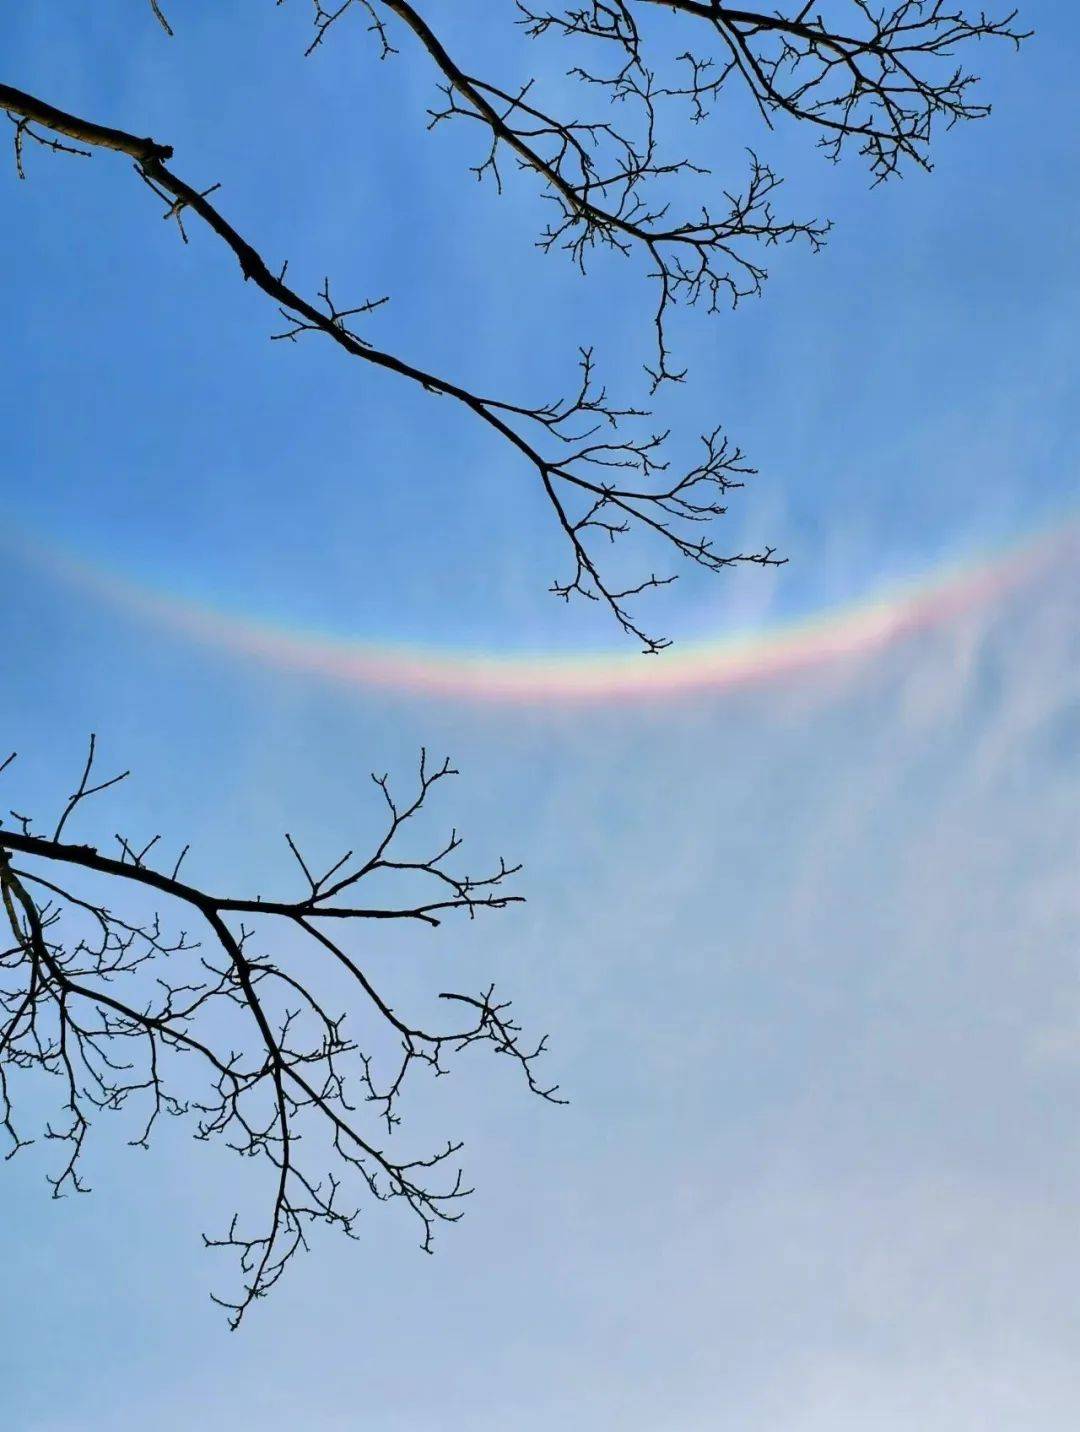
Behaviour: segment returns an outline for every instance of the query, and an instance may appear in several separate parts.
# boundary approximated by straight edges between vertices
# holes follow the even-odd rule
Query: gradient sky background
[[[452,753],[463,776],[431,817],[463,828],[473,850],[522,858],[527,907],[395,946],[372,940],[372,968],[403,960],[418,992],[452,959],[463,987],[493,973],[532,1027],[552,1033],[549,1067],[574,1101],[560,1111],[531,1102],[500,1062],[477,1055],[415,1103],[413,1133],[461,1132],[478,1195],[428,1260],[396,1209],[371,1209],[356,1246],[325,1238],[234,1337],[206,1298],[218,1270],[198,1237],[228,1210],[244,1171],[168,1130],[150,1154],[128,1149],[104,1120],[91,1155],[92,1198],[51,1204],[36,1149],[2,1167],[0,1414],[18,1432],[266,1428],[743,1430],[1074,1428],[1080,1403],[1080,788],[1075,539],[1077,483],[1075,78],[1080,48],[1073,6],[1030,0],[1023,15],[1040,32],[1019,57],[987,47],[977,57],[995,115],[940,140],[935,171],[871,192],[857,161],[832,169],[798,129],[739,129],[717,170],[750,138],[788,177],[790,209],[837,220],[824,254],[780,253],[763,300],[679,326],[692,380],[664,400],[667,419],[694,432],[722,419],[762,471],[727,518],[730,546],[771,540],[792,559],[780,572],[684,581],[654,606],[659,625],[687,641],[810,614],[1049,528],[1064,542],[1009,593],[876,654],[759,688],[639,705],[513,710],[321,683],[197,644],[57,574],[58,553],[189,599],[345,636],[498,651],[616,649],[618,636],[592,612],[545,595],[565,556],[529,477],[451,407],[353,366],[320,343],[268,344],[276,315],[196,226],[185,249],[122,160],[28,154],[29,182],[0,181],[7,602],[3,729],[20,756],[4,805],[47,811],[69,790],[88,731],[136,775],[80,834],[106,842],[116,828],[194,842],[190,875],[263,892],[289,879],[282,829],[335,854],[372,820],[370,769],[410,772],[419,745]],[[528,183],[498,200],[464,173],[465,145],[422,130],[432,77],[410,51],[380,67],[358,23],[306,62],[307,6],[173,4],[171,42],[139,7],[105,0],[74,19],[61,5],[18,6],[0,22],[6,79],[65,108],[175,144],[179,174],[222,186],[222,210],[309,289],[329,272],[342,295],[393,294],[371,333],[420,361],[528,395],[555,391],[579,342],[592,340],[612,386],[637,396],[647,341],[640,271],[600,262],[589,282],[529,247],[541,213]],[[455,6],[460,47],[504,42]]]

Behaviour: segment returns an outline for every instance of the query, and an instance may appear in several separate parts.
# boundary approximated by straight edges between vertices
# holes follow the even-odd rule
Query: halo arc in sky
[[[196,601],[120,576],[78,558],[36,551],[58,573],[128,611],[204,645],[230,651],[274,669],[371,689],[488,704],[537,706],[661,702],[690,695],[749,687],[804,673],[884,648],[910,634],[943,624],[960,613],[989,604],[1009,590],[1051,568],[1076,549],[1077,525],[1070,519],[989,556],[932,570],[912,582],[757,630],[679,644],[651,658],[624,649],[587,653],[502,653],[458,647],[433,647],[357,638],[250,617],[225,607]]]

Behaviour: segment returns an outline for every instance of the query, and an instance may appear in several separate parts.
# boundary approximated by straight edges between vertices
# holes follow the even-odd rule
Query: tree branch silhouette
[[[591,349],[580,350],[578,387],[571,396],[533,407],[482,395],[377,348],[348,325],[350,320],[381,306],[382,298],[348,308],[337,307],[325,280],[316,306],[285,282],[287,264],[275,272],[208,199],[217,186],[199,191],[173,173],[164,162],[173,156],[169,146],[78,118],[9,86],[0,85],[0,106],[12,117],[19,146],[28,138],[62,149],[37,131],[41,128],[88,146],[123,152],[134,160],[137,173],[165,205],[165,217],[176,221],[185,242],[184,215],[193,212],[232,250],[245,277],[276,302],[287,326],[274,337],[293,341],[306,332],[322,333],[350,356],[406,378],[428,392],[453,399],[492,429],[534,470],[572,553],[573,573],[551,589],[564,599],[576,594],[604,603],[623,629],[654,653],[670,643],[649,633],[634,618],[627,603],[632,597],[675,579],[655,574],[619,587],[602,572],[594,550],[597,539],[610,542],[634,528],[652,536],[679,557],[713,572],[739,563],[776,564],[774,551],[722,553],[697,529],[726,512],[724,498],[753,472],[719,429],[703,436],[700,460],[672,475],[662,449],[667,433],[624,436],[621,424],[647,415],[640,410],[615,407],[595,378]]]
[[[767,275],[758,250],[800,240],[819,250],[830,228],[827,220],[783,220],[773,208],[781,178],[751,149],[744,183],[687,206],[679,183],[708,188],[708,170],[672,148],[672,105],[701,124],[729,82],[747,85],[767,126],[781,113],[820,131],[820,142],[834,160],[854,142],[880,183],[909,160],[926,168],[933,126],[984,117],[990,108],[971,97],[977,78],[952,62],[954,49],[982,39],[1023,40],[1013,12],[997,20],[946,7],[944,0],[904,0],[875,10],[867,0],[839,0],[817,13],[809,3],[787,5],[770,14],[701,0],[588,0],[552,10],[519,0],[512,11],[529,39],[559,38],[569,46],[571,91],[583,101],[583,113],[538,98],[535,76],[523,84],[478,75],[461,61],[411,0],[314,0],[311,55],[348,14],[362,13],[384,59],[397,53],[389,26],[400,25],[436,70],[443,101],[429,111],[430,127],[467,119],[486,133],[485,147],[473,172],[502,188],[502,154],[538,179],[556,214],[537,239],[542,250],[564,249],[581,271],[596,248],[644,256],[656,294],[652,315],[656,357],[647,369],[652,391],[686,373],[674,363],[667,330],[676,305],[717,310],[760,291]],[[718,426],[703,435],[700,461],[673,472],[666,451],[667,431],[642,430],[648,411],[611,400],[596,376],[591,347],[580,349],[580,381],[569,395],[533,405],[490,395],[377,346],[354,326],[386,303],[384,296],[341,307],[331,297],[328,278],[313,299],[286,282],[287,264],[274,268],[209,199],[219,186],[198,189],[171,170],[172,147],[67,113],[14,87],[0,85],[0,103],[13,123],[17,172],[24,178],[27,143],[82,157],[101,147],[127,154],[187,243],[185,217],[194,214],[233,251],[243,274],[277,304],[286,323],[279,340],[320,332],[346,353],[462,405],[532,470],[569,548],[572,568],[550,590],[602,603],[623,630],[651,654],[670,644],[636,617],[633,599],[675,580],[682,562],[715,572],[741,563],[776,564],[775,550],[725,552],[710,535],[730,496],[754,471]],[[602,551],[630,532],[653,541],[677,570],[626,578],[610,573]],[[692,47],[702,35],[720,46],[720,60]],[[159,4],[151,0],[152,13],[168,35],[173,31]],[[585,59],[586,52],[608,58],[607,66]],[[663,11],[664,28],[648,24]]]
[[[752,152],[745,186],[672,218],[671,179],[688,175],[703,185],[710,172],[670,147],[670,106],[688,106],[691,121],[702,123],[729,83],[747,85],[768,128],[779,113],[821,129],[820,144],[835,161],[850,142],[867,158],[876,182],[898,172],[905,160],[927,168],[934,121],[946,125],[987,116],[990,107],[971,98],[978,77],[951,63],[955,48],[982,39],[1005,39],[1017,45],[1029,34],[1015,27],[1016,10],[997,20],[949,8],[940,0],[905,0],[876,10],[867,0],[834,0],[816,14],[811,3],[788,4],[769,14],[702,0],[587,0],[567,7],[543,8],[515,0],[520,25],[532,39],[554,36],[571,43],[569,76],[583,105],[598,92],[619,120],[583,116],[537,99],[535,78],[517,86],[478,76],[455,58],[410,0],[343,0],[335,6],[313,0],[314,32],[307,54],[321,46],[332,28],[355,8],[367,17],[383,58],[395,53],[384,17],[392,17],[411,33],[440,75],[444,104],[429,111],[432,128],[449,119],[466,119],[486,130],[488,148],[472,172],[503,187],[498,157],[503,150],[540,180],[558,215],[537,240],[542,249],[563,248],[581,269],[596,247],[645,256],[658,294],[653,317],[657,358],[649,371],[653,388],[686,372],[671,366],[666,324],[677,302],[713,311],[760,292],[768,274],[753,249],[801,239],[817,251],[828,233],[827,220],[780,221],[772,208],[781,179]],[[665,51],[666,35],[647,28],[658,10],[681,22],[675,47]],[[720,46],[720,60],[693,47],[701,34]],[[598,50],[612,58],[606,69],[584,58]]]
[[[457,773],[448,761],[433,766],[422,751],[415,790],[404,803],[395,798],[386,775],[373,777],[387,811],[384,833],[366,857],[348,851],[319,874],[291,836],[285,838],[303,877],[303,893],[287,901],[217,895],[179,878],[179,859],[168,874],[147,861],[158,837],[141,846],[117,834],[118,855],[59,839],[66,825],[92,799],[127,776],[93,780],[96,748],[92,737],[85,769],[51,836],[37,835],[28,816],[14,815],[17,828],[0,827],[0,883],[9,938],[0,955],[0,1124],[10,1139],[9,1157],[27,1144],[17,1114],[27,1078],[45,1075],[60,1081],[59,1114],[43,1131],[62,1153],[51,1182],[54,1196],[87,1191],[81,1173],[86,1140],[96,1114],[139,1108],[134,1144],[145,1146],[163,1115],[190,1120],[196,1139],[217,1141],[269,1168],[271,1187],[265,1218],[252,1229],[234,1215],[225,1232],[204,1241],[237,1254],[241,1277],[235,1296],[214,1298],[228,1309],[232,1326],[275,1285],[316,1224],[353,1235],[363,1200],[402,1201],[420,1223],[422,1248],[430,1252],[437,1224],[455,1221],[470,1190],[456,1161],[462,1145],[453,1139],[430,1154],[404,1158],[390,1147],[405,1086],[417,1066],[443,1075],[452,1056],[480,1042],[516,1062],[531,1092],[550,1102],[562,1102],[534,1071],[546,1041],[525,1045],[508,1002],[496,998],[493,985],[476,993],[446,991],[438,995],[452,1017],[438,1029],[399,1016],[362,967],[352,946],[358,922],[394,920],[435,927],[449,914],[499,910],[522,899],[503,888],[520,869],[501,860],[481,877],[459,873],[452,864],[462,842],[456,830],[429,855],[405,857],[400,843],[434,788]],[[123,915],[71,881],[106,876],[110,890],[148,891],[198,920],[203,936],[166,936],[159,916]],[[371,1020],[360,1037],[330,1002],[338,989],[358,995]],[[396,902],[365,902],[357,898],[377,879],[431,894]],[[260,952],[275,935],[279,953]],[[375,1056],[368,1039],[386,1046]]]
[[[453,1139],[424,1155],[401,1155],[393,1148],[406,1089],[418,1069],[444,1074],[453,1055],[480,1043],[513,1060],[533,1094],[560,1102],[535,1071],[545,1040],[530,1044],[495,989],[439,994],[447,1020],[435,1024],[399,1014],[355,950],[358,923],[395,921],[430,929],[448,917],[500,909],[521,899],[506,889],[518,869],[500,860],[479,878],[458,872],[456,830],[429,855],[410,855],[405,843],[432,790],[455,772],[422,756],[415,791],[401,802],[385,776],[375,777],[387,822],[372,851],[317,865],[292,835],[285,836],[302,883],[299,896],[267,899],[215,893],[179,875],[188,850],[160,866],[161,842],[115,835],[115,853],[70,840],[70,827],[128,772],[98,780],[93,738],[81,775],[46,836],[23,814],[0,826],[0,891],[8,936],[0,953],[0,1127],[19,1151],[25,1081],[49,1075],[59,1089],[59,1112],[43,1129],[60,1153],[53,1194],[81,1191],[84,1146],[97,1114],[139,1110],[134,1142],[145,1145],[163,1116],[189,1120],[196,1138],[221,1143],[268,1170],[266,1215],[252,1228],[237,1215],[206,1243],[237,1256],[240,1286],[222,1300],[235,1327],[321,1225],[352,1235],[364,1202],[401,1200],[418,1220],[425,1249],[440,1222],[456,1220],[467,1192]],[[779,175],[751,147],[741,183],[724,187],[685,149],[685,124],[704,125],[728,91],[748,96],[766,129],[786,118],[808,127],[831,160],[855,149],[877,184],[913,165],[928,168],[935,131],[990,113],[955,53],[984,40],[1023,41],[1012,12],[997,20],[941,0],[791,0],[766,13],[703,0],[579,0],[550,7],[528,0],[501,9],[540,56],[552,45],[568,67],[558,84],[478,72],[412,0],[313,0],[311,55],[351,13],[362,16],[384,60],[410,47],[433,72],[439,97],[427,114],[430,129],[465,123],[481,137],[474,175],[501,190],[510,168],[525,175],[550,207],[536,243],[546,252],[563,251],[583,273],[598,250],[641,261],[651,285],[651,394],[685,375],[673,354],[672,324],[677,308],[721,309],[763,289],[765,252],[782,243],[822,247],[829,221],[778,216]],[[569,571],[551,590],[599,603],[649,653],[669,644],[639,620],[635,598],[671,582],[687,564],[717,573],[737,563],[778,564],[774,550],[725,552],[713,537],[729,497],[754,471],[719,426],[705,431],[697,460],[676,468],[646,409],[608,397],[589,345],[578,348],[578,372],[563,396],[532,405],[423,367],[367,336],[387,298],[340,303],[328,279],[303,290],[224,215],[214,183],[201,188],[175,171],[171,145],[70,113],[15,86],[0,85],[20,181],[33,148],[78,159],[109,150],[127,158],[185,244],[192,220],[215,236],[282,317],[277,342],[319,333],[342,353],[464,408],[538,484],[569,553]],[[610,546],[628,534],[648,540],[675,569],[626,577],[611,570]],[[196,939],[140,912],[151,896],[197,923]],[[368,1013],[360,1034],[338,1009],[337,993]],[[166,36],[174,33],[162,3],[148,0],[149,15]],[[125,904],[119,912],[99,896],[101,882]]]

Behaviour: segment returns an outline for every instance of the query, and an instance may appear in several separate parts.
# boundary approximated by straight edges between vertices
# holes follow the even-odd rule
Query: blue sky
[[[359,1247],[323,1241],[235,1337],[205,1298],[216,1271],[198,1236],[234,1199],[242,1171],[169,1131],[149,1155],[98,1128],[90,1199],[50,1204],[36,1152],[4,1166],[0,1370],[7,1424],[33,1432],[139,1428],[629,1428],[633,1430],[1073,1427],[1076,1407],[1080,1060],[1076,576],[1059,564],[1002,599],[867,660],[767,689],[633,710],[504,711],[319,685],[197,646],[60,581],[40,556],[58,549],[174,592],[349,635],[501,649],[617,646],[600,617],[545,594],[565,558],[529,477],[448,406],[360,370],[317,344],[268,344],[276,316],[202,233],[184,248],[123,162],[28,155],[29,182],[3,181],[5,509],[12,538],[4,725],[20,755],[9,804],[42,808],[66,792],[88,730],[138,776],[101,815],[102,829],[162,830],[195,844],[192,873],[259,890],[289,877],[278,834],[286,827],[336,851],[369,819],[368,770],[410,770],[418,745],[452,753],[463,775],[441,810],[482,850],[524,859],[526,908],[370,955],[409,961],[404,990],[419,993],[451,958],[466,981],[491,971],[552,1043],[551,1067],[573,1099],[565,1111],[533,1106],[497,1061],[471,1060],[415,1107],[414,1130],[461,1130],[479,1195],[428,1260],[392,1209],[369,1213]],[[720,418],[762,471],[728,518],[731,543],[774,540],[792,559],[778,574],[685,580],[656,606],[665,629],[686,638],[816,610],[1076,513],[1077,190],[1071,161],[1077,26],[1064,3],[1029,4],[1038,37],[1019,55],[980,53],[994,117],[941,140],[935,172],[870,192],[857,163],[831,169],[796,130],[751,137],[788,177],[791,209],[836,219],[825,253],[781,252],[762,301],[678,328],[692,380],[663,399],[666,420],[694,432]],[[174,41],[129,6],[105,2],[75,23],[56,6],[24,7],[1,21],[9,81],[66,108],[174,143],[178,173],[222,185],[221,208],[309,288],[329,273],[341,295],[393,294],[371,331],[424,362],[547,395],[587,339],[613,383],[637,398],[647,345],[640,271],[602,263],[588,283],[529,247],[541,217],[528,185],[477,190],[457,141],[422,132],[431,77],[408,53],[380,67],[356,24],[305,62],[306,7],[174,5]]]

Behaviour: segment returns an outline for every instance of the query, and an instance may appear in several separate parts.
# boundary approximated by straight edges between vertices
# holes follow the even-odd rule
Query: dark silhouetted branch
[[[119,857],[58,838],[87,801],[122,778],[94,781],[94,739],[82,775],[51,836],[36,835],[28,817],[17,816],[19,829],[0,828],[0,885],[9,936],[0,958],[0,1122],[15,1153],[26,1144],[18,1118],[23,1080],[44,1073],[60,1081],[59,1118],[45,1124],[44,1136],[62,1151],[51,1181],[55,1197],[87,1190],[81,1175],[86,1137],[97,1113],[140,1109],[133,1142],[145,1146],[162,1115],[190,1118],[196,1138],[219,1141],[270,1168],[273,1184],[264,1221],[252,1231],[236,1215],[224,1235],[205,1241],[237,1252],[242,1276],[239,1292],[223,1302],[235,1327],[251,1303],[270,1291],[315,1224],[352,1234],[363,1199],[402,1200],[420,1222],[422,1247],[429,1252],[437,1224],[458,1219],[468,1189],[454,1160],[462,1145],[451,1141],[431,1155],[407,1158],[390,1149],[407,1077],[418,1066],[442,1075],[450,1056],[482,1042],[516,1062],[532,1092],[553,1103],[562,1101],[534,1072],[546,1041],[523,1045],[520,1027],[492,985],[477,995],[447,991],[438,997],[463,1017],[437,1029],[399,1016],[362,967],[349,938],[361,920],[405,920],[435,927],[447,913],[501,909],[520,900],[502,887],[519,869],[502,861],[481,877],[461,874],[451,864],[462,842],[455,830],[431,855],[410,858],[398,852],[403,832],[437,785],[456,773],[447,761],[433,767],[422,752],[414,794],[401,804],[384,776],[373,777],[389,811],[384,833],[366,857],[347,852],[319,874],[291,836],[286,837],[306,885],[295,900],[217,896],[147,863],[158,837],[140,846],[118,835]],[[87,876],[108,877],[110,890],[148,891],[193,916],[203,928],[203,940],[165,936],[159,917],[128,917],[71,882]],[[436,897],[361,904],[355,895],[376,880],[436,891]],[[371,1018],[347,1021],[331,1002],[335,990],[356,993]],[[277,944],[276,954],[261,952],[263,940]]]
[[[776,564],[773,550],[731,553],[717,551],[712,538],[698,531],[726,512],[724,497],[753,471],[718,429],[704,438],[701,460],[674,476],[662,449],[667,433],[625,436],[622,425],[647,414],[613,405],[595,378],[591,349],[580,352],[580,384],[573,396],[533,407],[481,395],[375,347],[349,326],[350,319],[379,307],[385,300],[373,300],[348,308],[337,308],[324,281],[319,308],[285,283],[285,266],[276,273],[207,198],[218,186],[198,191],[167,168],[171,147],[79,119],[8,86],[0,85],[0,105],[35,137],[34,125],[133,157],[139,175],[165,205],[165,218],[175,219],[186,242],[182,216],[194,212],[233,252],[244,276],[277,303],[287,326],[276,338],[294,340],[306,332],[320,332],[353,357],[409,380],[431,393],[453,398],[489,427],[532,467],[572,552],[573,568],[568,580],[555,583],[552,590],[566,599],[575,594],[606,604],[624,631],[639,640],[646,651],[656,652],[669,643],[645,631],[627,606],[630,598],[675,578],[653,576],[621,586],[602,573],[595,549],[596,538],[610,542],[632,530],[656,539],[678,558],[714,572],[740,563]]]

